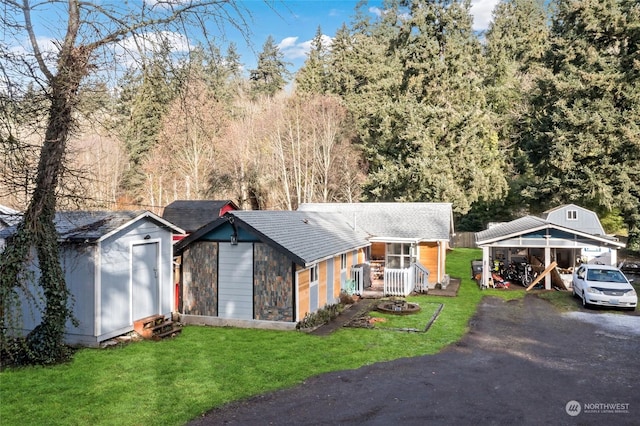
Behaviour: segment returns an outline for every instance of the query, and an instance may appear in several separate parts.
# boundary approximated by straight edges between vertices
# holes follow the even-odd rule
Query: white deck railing
[[[409,268],[399,269],[384,268],[384,285],[383,290],[384,296],[398,296],[405,297],[414,291],[419,292],[428,292],[429,274],[429,270],[419,263],[412,263]],[[364,288],[364,267],[351,267],[350,274],[350,278],[348,281],[346,291],[351,294],[362,295]]]
[[[392,269],[386,268],[384,272],[384,296],[398,296],[405,297],[414,291],[424,292],[428,292],[428,282],[429,272],[425,267],[418,263],[412,263],[409,268],[401,269]]]
[[[385,268],[384,273],[384,287],[383,292],[385,296],[400,296],[404,297],[411,293],[413,289],[411,285],[412,279],[411,274],[412,270],[411,268],[401,269],[397,269]]]
[[[411,267],[414,269],[414,291],[426,293],[428,291],[429,279],[430,274],[428,269],[419,263],[413,263]]]
[[[351,278],[354,282],[353,294],[362,295],[364,288],[364,267],[351,267]]]

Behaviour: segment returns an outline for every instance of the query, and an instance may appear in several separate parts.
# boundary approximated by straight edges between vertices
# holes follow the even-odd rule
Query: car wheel
[[[576,298],[577,296],[577,294],[575,290],[575,286],[572,285],[572,297]]]
[[[582,304],[584,308],[589,308],[590,304],[588,302],[587,304],[585,293],[583,289],[582,296]]]

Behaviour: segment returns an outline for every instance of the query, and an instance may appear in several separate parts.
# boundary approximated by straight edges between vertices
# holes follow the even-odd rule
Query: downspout
[[[298,275],[296,270],[296,266],[295,262],[291,262],[292,270],[292,311],[293,309],[292,316],[293,322],[298,322],[298,308],[297,304],[298,296],[298,288],[297,277]]]

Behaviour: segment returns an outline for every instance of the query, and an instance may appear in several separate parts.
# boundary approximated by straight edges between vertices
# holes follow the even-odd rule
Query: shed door
[[[158,255],[159,257],[158,243],[150,243],[146,244],[137,244],[132,246],[132,266],[131,270],[132,292],[132,306],[133,320],[137,320],[143,318],[153,315],[159,314],[159,286]]]
[[[219,282],[218,280],[219,304],[218,309],[219,317],[233,319],[253,319],[253,243],[240,243],[236,245],[232,245],[228,243],[220,243],[219,248]]]

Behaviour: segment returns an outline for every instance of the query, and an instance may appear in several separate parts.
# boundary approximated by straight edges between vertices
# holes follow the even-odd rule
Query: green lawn
[[[234,400],[297,384],[311,376],[330,371],[355,368],[381,361],[434,353],[462,337],[480,299],[485,295],[500,295],[504,297],[521,297],[524,292],[480,291],[470,277],[470,261],[480,256],[480,250],[456,249],[447,256],[447,271],[453,277],[463,278],[457,298],[425,296],[412,299],[444,305],[439,317],[426,333],[405,333],[349,328],[344,328],[324,338],[299,332],[197,327],[185,327],[181,335],[174,339],[158,342],[140,342],[109,349],[84,349],[79,351],[71,363],[46,368],[32,367],[0,372],[0,424],[5,425],[74,425],[180,425],[212,408]]]

